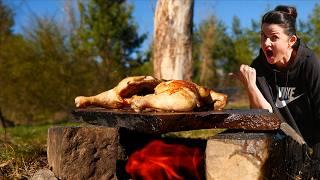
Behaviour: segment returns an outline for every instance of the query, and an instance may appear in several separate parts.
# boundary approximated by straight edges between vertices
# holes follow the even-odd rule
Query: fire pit
[[[297,162],[302,161],[302,157],[296,154],[295,150],[288,154],[288,149],[297,149],[297,144],[289,138],[279,133],[280,121],[275,115],[264,110],[238,110],[212,111],[174,113],[170,112],[135,112],[128,110],[114,110],[99,108],[75,109],[72,114],[76,120],[82,121],[94,125],[87,127],[59,127],[50,129],[48,139],[48,158],[49,164],[58,177],[65,179],[89,178],[122,179],[128,179],[133,178],[125,171],[128,160],[134,156],[141,159],[141,155],[136,155],[138,151],[149,153],[148,157],[154,153],[155,141],[163,141],[165,149],[184,146],[188,148],[196,148],[196,151],[188,150],[190,152],[199,152],[199,159],[203,158],[202,164],[197,167],[196,179],[233,179],[287,178],[288,174],[294,177],[298,176],[298,166],[292,167]],[[216,136],[206,139],[197,139],[162,137],[162,133],[212,128],[223,128],[228,130]],[[184,177],[173,172],[171,177]],[[178,163],[173,163],[176,169]],[[87,162],[80,161],[88,158]],[[233,172],[226,175],[226,171]],[[169,154],[177,156],[174,152]],[[151,149],[144,149],[151,146]]]

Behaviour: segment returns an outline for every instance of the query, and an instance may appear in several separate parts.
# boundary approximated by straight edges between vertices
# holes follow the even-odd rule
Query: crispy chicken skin
[[[151,76],[134,76],[132,77],[128,77],[119,82],[119,84],[114,88],[94,96],[84,97],[86,96],[79,96],[75,98],[75,105],[79,108],[83,108],[91,105],[100,107],[109,108],[121,108],[130,105],[130,99],[133,95],[138,94],[144,95],[146,94],[153,93],[154,89],[161,81]]]
[[[155,93],[144,96],[134,96],[131,103],[131,108],[137,111],[146,110],[144,109],[163,111],[176,111],[180,112],[185,111],[192,111],[196,107],[200,107],[199,97],[200,97],[195,84],[187,81],[177,80],[173,80],[171,81],[163,82],[158,85],[155,89]]]
[[[191,82],[180,80],[170,80],[172,81],[164,82],[160,83],[155,89],[155,93],[144,96],[134,96],[131,100],[131,108],[137,111],[145,110],[170,111],[175,111],[180,112],[191,111],[202,106],[209,106],[213,104],[212,110],[222,110],[226,104],[227,100],[227,96],[225,94],[219,93],[201,86]]]

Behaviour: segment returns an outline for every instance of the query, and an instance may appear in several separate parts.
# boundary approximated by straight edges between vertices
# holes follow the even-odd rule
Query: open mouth
[[[273,54],[272,50],[268,49],[266,50],[265,51],[266,55],[269,59],[270,58],[274,55]]]

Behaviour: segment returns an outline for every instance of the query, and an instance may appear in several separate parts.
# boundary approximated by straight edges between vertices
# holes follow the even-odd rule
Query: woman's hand
[[[240,71],[231,74],[234,76],[242,82],[245,87],[247,91],[250,103],[250,107],[253,108],[259,108],[266,109],[270,112],[273,112],[271,105],[269,104],[262,94],[258,88],[256,84],[256,70],[253,68],[247,65],[241,65],[240,67]]]
[[[240,70],[238,72],[234,73],[234,76],[241,81],[247,90],[250,90],[255,88],[256,86],[256,73],[255,69],[247,65],[243,65],[243,63],[240,67]]]

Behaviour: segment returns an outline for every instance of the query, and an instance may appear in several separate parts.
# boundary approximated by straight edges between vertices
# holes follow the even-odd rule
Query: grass
[[[46,146],[48,128],[49,128],[55,125],[51,124],[44,124],[42,125],[18,126],[4,130],[2,127],[0,130],[0,179],[27,179],[31,177],[38,170],[47,167],[47,159]],[[74,123],[61,123],[57,125],[65,125],[67,126],[78,125]]]
[[[170,132],[162,135],[162,137],[179,138],[199,139],[208,139],[228,129],[201,129],[199,130],[184,131],[174,132]]]
[[[226,109],[250,109],[250,106],[248,96],[245,94],[238,94],[236,98],[231,98],[233,99],[229,100],[225,108]]]

